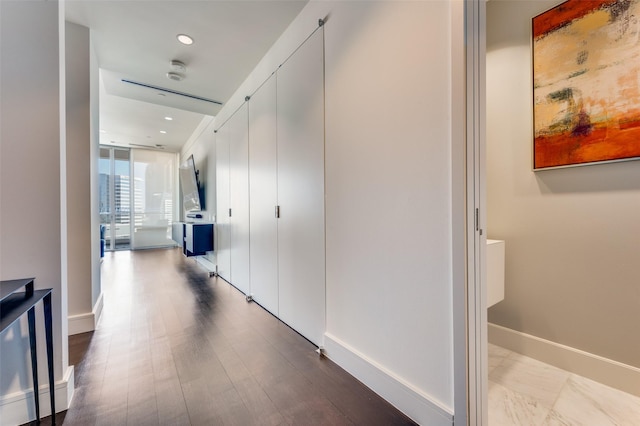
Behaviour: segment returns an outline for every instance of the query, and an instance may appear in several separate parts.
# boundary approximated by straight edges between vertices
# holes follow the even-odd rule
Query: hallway
[[[102,265],[102,282],[105,300],[104,311],[99,325],[95,333],[69,337],[71,363],[85,341],[89,341],[86,355],[76,367],[76,393],[64,419],[65,425],[209,425],[222,424],[255,425],[307,424],[322,425],[405,425],[414,423],[328,359],[318,357],[312,344],[256,304],[246,302],[244,295],[221,279],[212,278],[191,259],[184,258],[179,249],[107,252]]]

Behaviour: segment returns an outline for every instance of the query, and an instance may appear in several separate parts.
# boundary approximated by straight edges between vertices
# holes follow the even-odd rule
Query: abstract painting
[[[640,0],[569,0],[533,18],[532,26],[533,50],[534,170],[640,158]]]

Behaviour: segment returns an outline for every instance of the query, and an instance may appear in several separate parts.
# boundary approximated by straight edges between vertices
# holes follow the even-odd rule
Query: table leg
[[[52,421],[52,425],[55,425],[55,385],[54,376],[53,353],[53,342],[52,323],[51,292],[44,297],[43,303],[45,323],[46,343],[48,368],[50,399]]]
[[[39,423],[40,419],[39,395],[38,374],[37,358],[36,343],[35,313],[34,306],[28,310],[28,318],[29,334],[31,358],[33,385],[33,391],[35,404],[36,418]]]

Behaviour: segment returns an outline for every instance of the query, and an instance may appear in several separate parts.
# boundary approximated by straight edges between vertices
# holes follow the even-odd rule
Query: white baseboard
[[[95,316],[93,312],[90,313],[68,316],[68,331],[69,335],[73,335],[87,332],[95,330]]]
[[[640,396],[640,369],[635,367],[541,338],[490,323],[488,333],[488,339],[490,343],[494,344],[587,378],[634,395]]]
[[[94,320],[94,329],[97,328],[98,323],[101,317],[104,305],[104,292],[101,292],[93,308]]]
[[[33,390],[30,389],[0,397],[0,417],[2,425],[20,425],[35,420],[35,412]],[[74,366],[69,366],[62,380],[55,383],[55,398],[56,412],[60,412],[68,409],[72,400],[74,391]],[[40,412],[41,418],[51,415],[50,397],[48,384],[39,386]]]
[[[68,331],[69,335],[73,335],[92,331],[96,328],[102,312],[104,302],[103,299],[103,293],[101,293],[94,307],[92,312],[83,314],[68,316]]]
[[[216,271],[216,265],[209,259],[205,256],[196,256],[195,259],[196,263],[197,263],[204,269],[211,274],[215,273]]]
[[[324,352],[326,356],[366,385],[409,417],[420,424],[438,426],[453,425],[453,415],[450,410],[434,400],[422,391],[391,372],[332,335],[325,333],[324,338]]]

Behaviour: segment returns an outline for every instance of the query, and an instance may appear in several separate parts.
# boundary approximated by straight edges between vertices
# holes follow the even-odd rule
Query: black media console
[[[172,237],[182,248],[183,254],[188,257],[193,256],[201,256],[206,254],[206,252],[214,250],[213,238],[214,234],[214,227],[212,223],[186,222],[179,222],[172,225]]]

